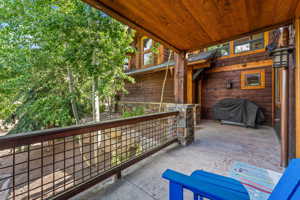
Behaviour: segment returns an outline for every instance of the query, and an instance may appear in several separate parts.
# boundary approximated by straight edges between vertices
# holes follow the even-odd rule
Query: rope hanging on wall
[[[165,86],[168,74],[170,62],[173,52],[171,49],[170,51],[167,64],[166,69],[165,75],[162,87],[160,102],[159,108],[159,112],[161,112],[162,105],[163,101]]]

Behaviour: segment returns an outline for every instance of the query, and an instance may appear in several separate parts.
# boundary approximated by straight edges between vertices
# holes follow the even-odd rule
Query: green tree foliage
[[[79,0],[24,0],[20,1],[10,0],[0,1],[0,119],[7,119],[7,123],[14,120],[18,122],[15,127],[10,133],[16,133],[55,127],[59,127],[74,124],[75,118],[71,103],[73,102],[78,112],[79,118],[92,115],[92,84],[96,77],[101,83],[97,89],[101,97],[106,98],[124,90],[124,82],[132,79],[123,73],[123,66],[127,54],[133,51],[130,45],[132,41],[132,33],[123,25],[101,12],[90,7]],[[73,81],[69,82],[71,74]]]
[[[122,117],[125,118],[133,117],[143,115],[145,114],[145,110],[144,107],[140,106],[136,107],[135,107],[130,111],[125,111],[122,113]]]

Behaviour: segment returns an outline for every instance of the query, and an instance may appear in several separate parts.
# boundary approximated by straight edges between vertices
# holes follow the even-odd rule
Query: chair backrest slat
[[[300,159],[295,159],[291,161],[291,162],[276,186],[275,187],[273,191],[268,200],[300,200]]]
[[[299,189],[295,191],[291,198],[291,200],[299,200],[300,198],[300,189]]]

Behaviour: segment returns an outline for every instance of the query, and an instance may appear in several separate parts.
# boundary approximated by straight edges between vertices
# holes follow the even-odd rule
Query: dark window
[[[254,70],[242,71],[241,74],[241,89],[260,89],[265,88],[265,70],[263,69],[256,69],[258,70]]]
[[[261,84],[261,74],[259,73],[255,73],[251,74],[246,74],[245,77],[245,86],[260,86]]]

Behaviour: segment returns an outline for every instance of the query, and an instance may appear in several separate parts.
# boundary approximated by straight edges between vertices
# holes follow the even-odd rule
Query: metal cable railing
[[[120,174],[122,170],[147,157],[172,143],[177,141],[177,137],[176,133],[178,112],[166,112],[157,114],[147,115],[125,119],[108,121],[100,123],[75,126],[65,128],[53,129],[9,136],[0,137],[0,196],[9,199],[46,199],[50,198],[59,199],[66,199],[115,174]]]

